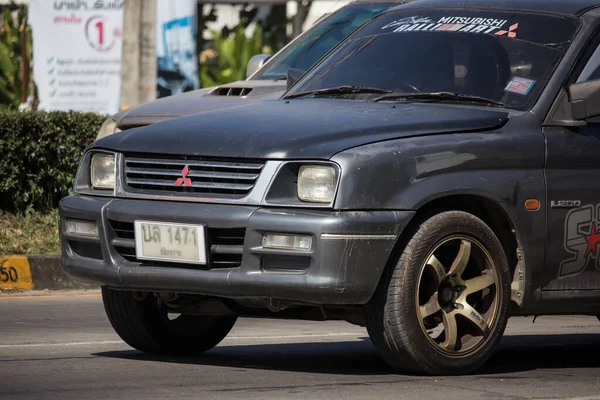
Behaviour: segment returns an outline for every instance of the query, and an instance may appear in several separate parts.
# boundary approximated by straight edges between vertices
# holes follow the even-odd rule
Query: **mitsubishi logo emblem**
[[[514,38],[517,36],[515,32],[514,31],[518,28],[519,24],[517,23],[511,26],[510,26],[508,31],[504,30],[503,30],[496,32],[496,35],[501,36],[506,35],[509,37]]]
[[[192,186],[192,183],[190,178],[186,178],[189,172],[189,168],[186,164],[182,171],[182,177],[178,178],[175,183],[175,186],[184,186],[188,187]]]

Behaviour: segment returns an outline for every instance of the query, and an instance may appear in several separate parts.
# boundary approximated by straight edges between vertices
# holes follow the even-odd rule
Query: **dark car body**
[[[307,69],[355,28],[371,16],[391,6],[403,3],[407,0],[354,0],[318,20],[314,25],[298,36],[266,61],[260,69],[250,75],[246,80],[195,90],[168,96],[169,88],[162,88],[167,96],[123,110],[111,117],[116,122],[114,126],[119,130],[142,126],[184,115],[240,106],[270,97],[277,98],[286,90],[285,72],[289,68]]]
[[[510,277],[510,315],[565,314],[600,315],[600,272],[599,261],[600,187],[598,183],[600,92],[600,3],[593,1],[459,1],[419,0],[382,13],[354,38],[347,38],[338,50],[350,67],[353,57],[363,68],[354,75],[343,65],[340,72],[326,75],[340,64],[339,59],[321,61],[281,98],[269,99],[237,108],[187,116],[128,131],[97,141],[86,153],[76,181],[76,195],[63,199],[60,206],[63,268],[73,277],[124,290],[191,293],[228,299],[240,305],[277,312],[304,305],[323,311],[322,318],[358,321],[348,307],[365,305],[372,301],[422,220],[442,210],[460,210],[479,217],[495,233],[505,253]],[[462,24],[459,19],[438,19],[445,12],[455,15],[483,13],[498,21],[500,13],[521,13],[520,30],[506,24],[487,30],[512,49],[509,34],[515,31],[521,44],[548,57],[543,63],[534,60],[530,79],[514,75],[521,65],[498,69],[503,75],[497,99],[449,101],[440,98],[375,100],[372,94],[311,94],[310,89],[337,83],[383,82],[404,64],[392,64],[388,72],[375,73],[359,59],[361,53],[346,51],[374,48],[383,40],[401,40],[377,34],[385,28],[404,30],[450,29]],[[195,267],[136,259],[134,220],[192,223],[207,227],[207,265]],[[311,204],[295,195],[300,165],[330,165],[335,171],[335,196],[330,203]],[[103,193],[89,187],[89,160],[94,151],[116,154],[115,190]],[[264,234],[270,232],[311,236],[313,246],[307,251],[264,248]],[[188,178],[187,168],[201,170],[208,162],[213,170],[241,175],[228,186],[190,174],[191,182],[206,186],[179,190],[175,180]],[[99,225],[100,239],[83,239],[65,233],[65,219],[92,220]],[[164,165],[186,170],[165,176]],[[545,18],[555,18],[545,31],[535,23],[546,23]],[[565,41],[555,42],[553,36],[565,33]],[[436,15],[423,21],[411,15]],[[530,84],[529,88],[513,86],[511,82]],[[441,62],[432,68],[442,74]]]

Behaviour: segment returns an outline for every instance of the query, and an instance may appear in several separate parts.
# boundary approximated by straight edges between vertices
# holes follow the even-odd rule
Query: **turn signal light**
[[[90,221],[78,220],[70,219],[66,219],[66,232],[71,235],[91,237],[98,237],[98,227],[95,221]]]
[[[538,199],[527,199],[525,202],[525,207],[527,210],[534,211],[539,209],[540,205],[540,203]]]
[[[304,235],[297,235],[281,234],[267,233],[263,235],[262,244],[263,248],[303,251],[309,251],[312,246],[312,237]]]

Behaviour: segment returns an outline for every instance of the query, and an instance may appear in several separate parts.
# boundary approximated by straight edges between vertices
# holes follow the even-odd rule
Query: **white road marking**
[[[567,398],[563,398],[563,400],[600,400],[600,395],[594,395],[596,396],[582,397],[577,397]],[[549,398],[547,399],[533,399],[536,400],[557,400],[557,398]]]
[[[78,342],[56,343],[36,343],[18,344],[0,345],[0,348],[29,347],[41,347],[70,346],[87,345],[110,344],[114,344],[125,343],[121,341],[92,341],[90,342]]]
[[[335,333],[313,334],[290,335],[268,336],[234,336],[225,338],[224,340],[250,340],[273,339],[301,338],[322,337],[328,337],[349,336],[353,336],[357,337],[363,334],[357,332],[355,333],[346,332],[344,333]]]
[[[313,338],[354,336],[355,338],[362,335],[359,333],[355,333],[346,332],[342,333],[316,334],[290,335],[264,336],[234,336],[225,338],[223,342],[230,340],[261,340],[284,339]],[[36,343],[14,344],[10,344],[0,345],[0,348],[14,348],[18,347],[22,348],[33,347],[51,347],[70,346],[93,345],[118,344],[126,344],[122,341],[90,341],[86,342],[77,342],[55,343]]]

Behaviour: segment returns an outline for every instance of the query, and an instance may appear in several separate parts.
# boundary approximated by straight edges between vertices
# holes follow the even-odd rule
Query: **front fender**
[[[545,252],[546,222],[546,194],[543,170],[544,165],[545,143],[541,131],[526,127],[522,124],[516,124],[508,131],[506,126],[501,130],[471,133],[442,134],[400,139],[372,144],[346,150],[331,158],[341,166],[342,176],[335,204],[336,209],[347,210],[406,210],[417,211],[432,201],[449,196],[460,195],[474,195],[491,201],[503,209],[515,229],[526,257],[527,268],[538,272],[542,268]],[[541,205],[538,211],[529,211],[524,208],[525,199],[537,198]]]
[[[342,176],[335,206],[340,209],[367,209],[416,210],[431,200],[453,194],[474,194],[487,197],[502,205],[509,211],[521,207],[526,198],[537,198],[544,205],[545,188],[543,175],[544,157],[544,140],[540,131],[538,135],[501,131],[445,134],[406,138],[375,143],[346,150],[330,158],[342,167]]]

